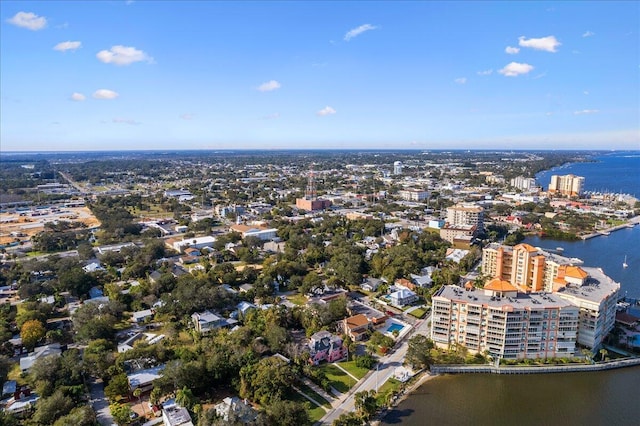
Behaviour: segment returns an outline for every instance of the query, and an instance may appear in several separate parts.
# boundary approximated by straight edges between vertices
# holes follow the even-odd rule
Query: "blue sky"
[[[639,2],[453,2],[318,2],[95,1],[83,2],[2,1],[0,9],[0,149],[4,151],[146,149],[404,148],[640,149],[640,6]]]

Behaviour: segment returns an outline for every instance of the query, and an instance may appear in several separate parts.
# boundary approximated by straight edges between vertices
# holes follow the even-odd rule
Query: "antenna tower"
[[[306,189],[305,198],[308,200],[315,200],[317,197],[314,175],[313,166],[312,164],[308,175],[308,180]]]

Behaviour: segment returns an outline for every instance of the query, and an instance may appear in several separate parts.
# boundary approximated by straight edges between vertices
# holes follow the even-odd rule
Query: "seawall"
[[[431,374],[468,374],[473,373],[496,374],[540,374],[557,373],[576,372],[601,371],[640,365],[640,358],[626,358],[593,364],[577,364],[555,365],[523,366],[501,366],[497,367],[493,365],[432,365],[430,369]]]

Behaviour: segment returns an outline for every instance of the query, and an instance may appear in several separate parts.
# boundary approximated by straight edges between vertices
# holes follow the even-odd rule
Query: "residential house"
[[[360,341],[364,339],[368,331],[372,330],[372,325],[369,319],[366,315],[362,314],[358,314],[344,319],[341,324],[342,330],[354,341]]]
[[[230,326],[238,322],[232,319],[227,319],[217,315],[209,311],[205,311],[200,313],[194,313],[191,317],[194,324],[196,330],[200,333],[206,333],[213,330],[223,327]]]
[[[63,350],[62,346],[58,343],[53,343],[53,344],[37,347],[34,350],[34,351],[27,356],[20,359],[20,368],[22,372],[26,372],[32,367],[36,360],[48,356],[60,356]]]
[[[132,313],[132,321],[138,324],[144,323],[147,319],[152,319],[155,313],[152,309],[147,309],[145,310],[137,311]]]
[[[378,290],[379,286],[383,284],[385,282],[382,280],[377,278],[373,278],[369,277],[365,279],[364,279],[362,284],[359,286],[364,290],[370,292],[374,292]]]
[[[347,358],[347,349],[344,345],[342,339],[338,336],[334,335],[327,331],[320,331],[311,336],[309,344],[310,354],[310,362],[317,366],[321,361],[333,362]]]
[[[389,299],[392,305],[400,307],[408,305],[418,300],[418,296],[412,290],[401,288],[396,291],[390,294],[389,295]]]
[[[243,424],[247,424],[255,420],[257,416],[257,412],[249,405],[246,399],[242,400],[237,397],[225,397],[222,402],[214,406],[218,417],[227,422],[234,421]]]
[[[150,391],[153,387],[153,381],[162,377],[162,372],[165,366],[161,365],[156,367],[155,367],[138,371],[127,375],[128,380],[130,388],[132,392],[139,388],[141,392],[145,392]]]
[[[163,407],[162,414],[162,420],[164,426],[194,426],[192,420],[188,411],[186,408],[174,404],[172,405]]]

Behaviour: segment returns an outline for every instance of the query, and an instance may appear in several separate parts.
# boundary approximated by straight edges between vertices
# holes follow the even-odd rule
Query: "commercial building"
[[[414,189],[407,189],[398,191],[398,196],[402,199],[408,201],[422,201],[428,199],[429,195],[429,191],[420,190]]]
[[[477,231],[477,227],[474,225],[451,225],[447,223],[444,227],[441,228],[439,233],[441,238],[453,244],[458,248],[469,248],[464,246],[470,245],[470,244]]]
[[[567,175],[552,175],[549,187],[549,194],[557,194],[570,197],[574,197],[579,196],[582,192],[585,178],[571,174]]]
[[[258,238],[264,241],[272,240],[276,238],[277,228],[270,228],[260,225],[257,226],[241,224],[235,224],[230,227],[231,230],[240,233],[244,239],[245,238],[251,236]]]

